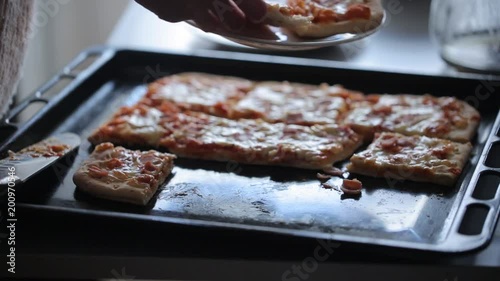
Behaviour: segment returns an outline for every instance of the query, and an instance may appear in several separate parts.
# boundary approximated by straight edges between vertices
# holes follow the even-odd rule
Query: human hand
[[[193,20],[203,31],[210,32],[222,29],[221,28],[232,31],[237,31],[242,30],[249,25],[259,25],[265,17],[267,9],[266,5],[263,0],[169,0],[135,0],[141,5],[154,13],[160,18],[169,22],[178,22],[188,20]]]

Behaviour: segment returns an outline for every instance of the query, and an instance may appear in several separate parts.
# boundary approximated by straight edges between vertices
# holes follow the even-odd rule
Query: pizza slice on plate
[[[344,33],[363,33],[377,28],[382,24],[384,13],[380,0],[287,0],[285,5],[278,3],[272,3],[268,4],[267,23],[274,26],[283,27],[292,31],[302,37],[312,37],[319,38]],[[282,1],[272,1],[275,2],[284,2]]]
[[[344,123],[352,128],[357,132],[364,136],[366,142],[371,140],[375,132],[395,132],[406,135],[420,135],[445,139],[461,142],[469,142],[474,136],[480,121],[480,115],[478,111],[465,102],[452,97],[435,97],[428,95],[403,95],[368,95],[365,101],[358,103],[346,117]]]
[[[384,132],[376,135],[374,142],[365,150],[356,154],[351,158],[347,168],[349,172],[356,174],[402,180],[410,180],[418,182],[425,182],[448,186],[453,186],[456,182],[469,158],[472,148],[471,143],[461,143],[422,136],[406,136],[396,133],[388,133]]]
[[[73,179],[78,188],[94,196],[110,200],[130,203],[140,205],[146,205],[151,199],[156,192],[159,186],[164,183],[166,179],[170,174],[174,166],[173,162],[176,156],[155,151],[134,151],[121,147],[116,147],[110,143],[104,143],[97,145],[90,156],[75,173]]]

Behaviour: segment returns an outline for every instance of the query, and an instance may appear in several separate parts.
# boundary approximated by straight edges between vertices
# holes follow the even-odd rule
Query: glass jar
[[[429,26],[431,38],[438,47],[442,58],[451,65],[468,70],[490,72],[500,72],[500,0],[432,0]]]

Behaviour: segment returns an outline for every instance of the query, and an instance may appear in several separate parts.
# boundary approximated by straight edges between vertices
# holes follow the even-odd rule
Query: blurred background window
[[[22,100],[62,69],[65,65],[84,49],[92,45],[104,44],[129,2],[124,0],[36,0],[34,16],[27,55],[23,66],[22,77],[18,90],[16,101]]]

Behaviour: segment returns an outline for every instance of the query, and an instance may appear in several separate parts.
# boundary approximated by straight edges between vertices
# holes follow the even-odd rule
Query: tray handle
[[[500,200],[496,200],[487,204],[483,203],[473,203],[468,205],[460,214],[459,218],[461,218],[451,234],[448,240],[453,242],[451,243],[447,242],[441,246],[442,250],[453,251],[457,249],[460,252],[472,250],[486,246],[488,242],[494,233],[492,231],[495,227],[496,222],[499,215],[499,209],[498,207]],[[478,209],[479,213],[483,213],[483,220],[477,221]]]
[[[100,48],[92,48],[84,52],[79,55],[63,69],[63,74],[69,77],[73,77],[75,78],[79,75],[93,71],[101,66],[103,61],[107,61],[110,57],[109,50],[104,49]]]
[[[111,59],[115,53],[114,49],[102,46],[96,46],[88,49],[81,53],[75,58],[56,75],[23,100],[19,102],[16,106],[12,108],[0,122],[0,140],[6,140],[4,143],[0,142],[0,150],[4,149],[19,132],[19,128],[35,119],[40,114],[49,109],[51,105],[55,103],[73,89],[80,83],[86,79]],[[16,122],[16,118],[31,105],[39,102],[42,106],[22,122]]]
[[[467,249],[471,250],[486,244],[494,234],[494,230],[498,219],[500,215],[500,179],[500,167],[492,167],[487,165],[487,160],[491,153],[495,153],[492,150],[493,144],[500,142],[500,110],[495,123],[492,129],[477,165],[474,174],[469,183],[469,187],[460,207],[460,209],[454,223],[449,241],[453,241],[453,244],[446,243],[440,247],[451,249],[454,248]],[[487,179],[482,177],[490,177]]]

